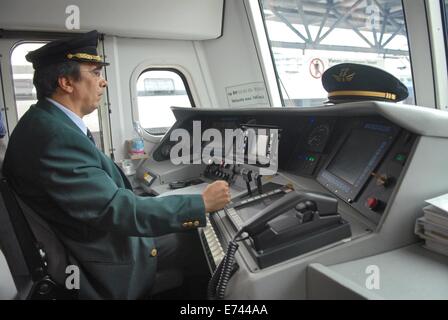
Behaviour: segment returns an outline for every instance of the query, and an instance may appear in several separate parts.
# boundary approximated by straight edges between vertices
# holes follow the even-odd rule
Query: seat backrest
[[[13,280],[6,260],[1,250],[0,251],[0,300],[9,300],[14,299],[17,295],[17,290]]]
[[[47,223],[18,197],[4,177],[0,182],[1,195],[0,200],[0,247],[5,257],[18,292],[17,299],[40,298],[49,299],[62,298],[72,298],[65,289],[65,269],[68,263],[67,253],[63,245]],[[53,290],[53,294],[42,293],[42,289]]]
[[[1,299],[12,299],[17,296],[19,291],[17,287],[21,281],[21,277],[25,280],[22,282],[26,282],[28,273],[25,261],[23,258],[15,233],[13,230],[9,217],[6,220],[7,211],[4,204],[3,197],[0,196],[0,240],[1,262],[2,262],[0,271],[2,280],[1,291]],[[13,278],[13,283],[11,286],[11,278]]]
[[[18,202],[30,226],[32,231],[40,245],[44,249],[48,272],[52,277],[53,280],[62,285],[65,283],[65,270],[68,264],[68,254],[65,248],[59,239],[46,222],[18,197],[17,198]]]

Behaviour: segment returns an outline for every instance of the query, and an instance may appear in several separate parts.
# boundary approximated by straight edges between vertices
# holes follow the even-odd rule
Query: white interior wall
[[[243,1],[227,0],[225,6],[223,36],[217,39],[202,41],[204,53],[207,62],[218,104],[216,107],[230,107],[226,94],[226,88],[251,83],[264,83],[264,81],[253,38],[249,25],[248,19]],[[258,104],[258,106],[268,107],[269,103],[265,104]]]
[[[112,111],[111,118],[112,136],[115,158],[118,162],[126,156],[124,141],[131,138],[133,133],[130,85],[130,79],[135,68],[144,63],[154,66],[180,66],[187,71],[187,79],[197,107],[216,108],[230,106],[226,94],[226,88],[251,83],[265,84],[243,2],[231,0],[225,3],[225,20],[222,38],[202,41],[183,41],[127,38],[122,37],[106,36],[105,43],[105,50],[108,61],[112,63],[108,68],[109,91]],[[147,153],[153,148],[154,144],[147,141],[146,145]],[[268,100],[265,104],[258,104],[252,106],[269,106]]]
[[[135,69],[140,68],[142,64],[151,67],[169,66],[182,69],[186,77],[197,107],[213,105],[211,87],[205,82],[209,81],[209,77],[201,67],[196,48],[192,41],[161,40],[128,38],[109,36],[105,36],[105,45],[106,60],[112,64],[107,69],[111,114],[112,140],[115,149],[114,153],[116,162],[126,157],[125,148],[125,140],[133,138],[133,122],[132,118],[130,80]],[[153,143],[147,142],[146,147],[148,153],[153,147]]]
[[[49,31],[71,31],[66,27],[77,27],[72,17],[79,16],[79,25],[80,31],[87,31],[94,29],[107,34],[121,36],[168,39],[177,39],[198,40],[218,38],[221,34],[223,0],[129,0],[125,1],[117,0],[41,0],[37,1],[21,0],[0,0],[0,28],[14,30]]]

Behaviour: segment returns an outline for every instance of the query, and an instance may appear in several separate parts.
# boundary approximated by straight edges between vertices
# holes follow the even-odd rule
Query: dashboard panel
[[[313,178],[334,195],[354,208],[361,214],[373,222],[378,223],[387,205],[389,198],[409,154],[416,136],[405,129],[379,116],[339,116],[297,115],[293,117],[288,117],[278,114],[269,117],[253,114],[254,115],[231,116],[227,115],[200,117],[196,119],[190,119],[184,127],[191,131],[191,121],[201,121],[201,132],[211,128],[218,130],[224,138],[226,129],[233,130],[246,127],[248,123],[257,126],[274,126],[280,129],[279,137],[278,156],[279,170],[299,177]],[[217,178],[228,177],[232,175],[227,166],[223,166],[222,170],[215,167],[207,169],[204,175],[210,177],[210,172],[214,173]],[[162,153],[169,154],[169,147],[161,145],[160,149]],[[225,143],[221,154],[225,154]],[[203,147],[208,144],[203,143]],[[233,165],[231,170],[235,170]]]
[[[213,128],[221,132],[238,129],[246,126],[279,128],[278,159],[278,174],[263,177],[258,188],[258,166],[225,162],[212,164],[204,163],[201,176],[207,182],[224,179],[232,183],[232,203],[224,209],[207,217],[208,225],[200,231],[204,249],[213,272],[224,258],[231,242],[243,229],[249,234],[240,243],[235,259],[241,270],[235,273],[234,288],[229,291],[229,298],[303,298],[305,285],[302,281],[293,288],[283,281],[303,277],[310,262],[339,263],[412,243],[415,239],[412,231],[416,216],[420,210],[427,189],[441,188],[440,183],[427,184],[441,174],[441,165],[434,156],[426,159],[419,147],[428,141],[442,145],[447,138],[445,114],[424,108],[376,102],[362,102],[321,108],[219,109],[186,110],[179,108],[174,110],[177,120],[174,128],[185,128],[192,133],[192,121],[201,121],[201,131]],[[169,132],[155,151],[151,169],[157,168],[157,162],[165,163],[170,159],[161,155],[160,150],[170,149]],[[428,161],[434,164],[423,176],[417,170]],[[426,183],[426,187],[414,182],[414,175]],[[289,198],[289,188],[299,195]],[[432,127],[422,125],[430,120]],[[258,290],[268,285],[269,291]],[[246,190],[245,185],[251,185],[252,190]]]

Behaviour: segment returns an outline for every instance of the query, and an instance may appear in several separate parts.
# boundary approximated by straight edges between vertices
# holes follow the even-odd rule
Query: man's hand
[[[208,185],[205,189],[202,194],[206,212],[212,212],[217,211],[223,208],[226,204],[230,202],[230,195],[229,186],[227,182],[220,180]]]

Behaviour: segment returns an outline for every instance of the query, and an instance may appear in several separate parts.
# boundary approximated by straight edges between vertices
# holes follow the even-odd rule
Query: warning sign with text
[[[228,87],[226,87],[226,93],[229,106],[234,107],[243,107],[252,105],[256,105],[269,106],[269,101],[267,95],[267,90],[262,82],[255,82],[251,83]]]

